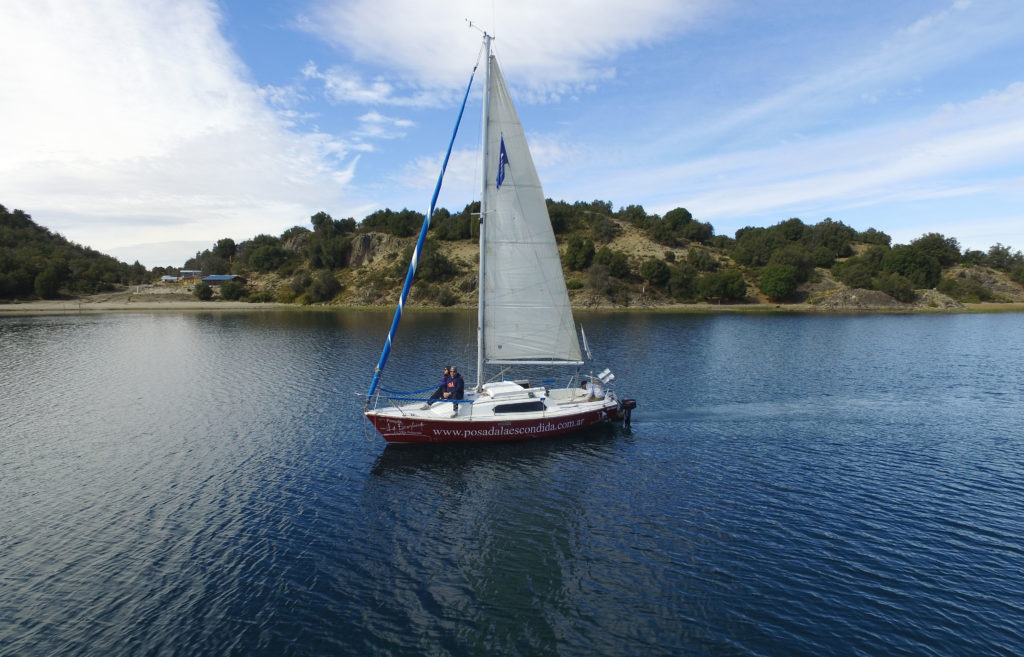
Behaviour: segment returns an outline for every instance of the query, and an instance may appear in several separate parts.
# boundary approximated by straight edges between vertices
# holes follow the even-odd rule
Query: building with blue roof
[[[244,277],[237,275],[210,275],[202,278],[203,282],[209,285],[219,285],[228,281],[238,281],[244,284],[248,283]]]

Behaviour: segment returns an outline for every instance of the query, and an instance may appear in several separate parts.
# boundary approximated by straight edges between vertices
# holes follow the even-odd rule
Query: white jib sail
[[[546,206],[544,194],[519,120],[496,60],[490,59],[490,104],[487,134],[489,156],[486,165],[486,230],[484,286],[484,357],[490,363],[541,362],[563,362],[580,363],[582,359],[558,251]]]

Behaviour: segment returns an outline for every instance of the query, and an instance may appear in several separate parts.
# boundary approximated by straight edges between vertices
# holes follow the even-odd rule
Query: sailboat
[[[379,384],[412,279],[447,163],[447,156],[413,256],[388,338],[373,378],[363,414],[388,443],[442,443],[511,442],[571,434],[599,424],[620,420],[627,422],[636,401],[618,398],[610,385],[615,376],[606,368],[598,375],[580,373],[585,364],[543,191],[519,119],[496,58],[491,53],[492,36],[484,32],[485,81],[483,87],[482,182],[479,233],[480,246],[477,345],[477,382],[461,400],[434,400],[434,404],[399,393],[382,393]],[[505,376],[514,366],[575,368],[559,388],[549,378],[539,383]],[[485,366],[499,366],[497,380],[484,381]],[[455,133],[465,108],[465,97]]]

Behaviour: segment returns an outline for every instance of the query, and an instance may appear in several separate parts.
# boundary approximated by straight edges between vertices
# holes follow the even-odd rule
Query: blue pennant
[[[500,189],[505,177],[505,165],[508,164],[508,159],[503,138],[503,135],[501,138],[498,168],[497,179],[496,181],[497,185],[497,189]]]

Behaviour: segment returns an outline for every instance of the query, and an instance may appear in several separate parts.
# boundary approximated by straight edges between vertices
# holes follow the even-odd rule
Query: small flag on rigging
[[[508,164],[508,159],[504,143],[503,136],[501,138],[497,177],[496,182],[497,189],[500,189],[505,177],[505,165]]]

